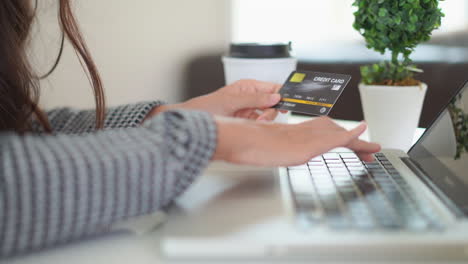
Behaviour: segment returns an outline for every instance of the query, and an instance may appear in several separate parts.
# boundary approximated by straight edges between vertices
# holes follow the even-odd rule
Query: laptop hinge
[[[438,186],[433,183],[431,179],[427,176],[417,163],[412,161],[410,157],[404,157],[400,159],[418,176],[418,177],[427,187],[431,189],[434,193],[447,207],[457,218],[465,217],[465,215],[461,209],[448,197],[445,194]]]

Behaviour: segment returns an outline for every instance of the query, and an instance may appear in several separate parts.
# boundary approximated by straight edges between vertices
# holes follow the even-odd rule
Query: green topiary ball
[[[359,8],[354,14],[355,16],[354,28],[359,31],[366,41],[368,48],[383,53],[388,49],[392,52],[393,59],[401,53],[407,61],[409,56],[415,47],[420,43],[429,40],[433,30],[439,28],[441,24],[441,19],[444,15],[442,11],[439,7],[439,0],[356,0],[353,5]]]
[[[413,79],[414,72],[418,71],[411,61],[409,57],[413,50],[418,44],[429,40],[433,30],[439,28],[441,24],[441,20],[444,15],[442,11],[439,7],[439,0],[356,0],[353,5],[359,9],[354,13],[355,18],[354,27],[365,39],[367,47],[383,54],[388,50],[391,52],[392,57],[391,61],[368,66],[362,66],[361,71],[364,84],[405,85],[413,85],[419,83]],[[398,61],[401,53],[403,61]]]

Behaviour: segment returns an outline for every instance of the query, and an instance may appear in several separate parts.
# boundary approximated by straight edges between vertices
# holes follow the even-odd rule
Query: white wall
[[[189,59],[198,54],[212,50],[218,51],[226,48],[229,35],[228,1],[219,0],[139,0],[135,1],[125,0],[80,0],[74,1],[76,14],[86,39],[103,79],[109,106],[158,98],[171,102],[176,102],[182,98],[183,76],[185,66]],[[41,103],[46,109],[58,106],[93,107],[94,103],[90,86],[71,48],[68,44],[58,69],[50,78],[41,83],[42,89]],[[56,0],[40,0],[39,17],[36,32],[33,37],[32,52],[35,68],[44,73],[52,63],[58,50],[59,35],[56,19]]]

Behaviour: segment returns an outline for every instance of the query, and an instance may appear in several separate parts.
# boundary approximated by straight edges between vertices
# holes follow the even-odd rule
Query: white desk
[[[62,264],[111,263],[116,264],[123,263],[141,264],[150,263],[152,264],[165,262],[160,258],[159,249],[159,238],[156,232],[139,235],[128,233],[114,234],[53,249],[47,250],[26,256],[1,262],[11,264]],[[240,173],[246,169],[220,163],[210,165],[206,172],[211,174],[216,173],[222,173],[227,171],[231,174]],[[346,121],[338,121],[339,124],[347,128],[353,128],[358,122]],[[304,118],[294,117],[290,120],[294,123],[299,122],[304,120]],[[423,129],[419,129],[416,134],[415,140],[423,133]],[[363,135],[362,138],[366,139],[368,135]],[[151,222],[151,217],[145,220]],[[170,216],[167,221],[171,221]]]

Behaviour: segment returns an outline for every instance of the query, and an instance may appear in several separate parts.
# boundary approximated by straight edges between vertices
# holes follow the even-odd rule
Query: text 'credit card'
[[[312,115],[328,115],[346,86],[351,79],[351,75],[305,71],[294,71],[290,76],[279,92],[282,98],[275,108]]]

